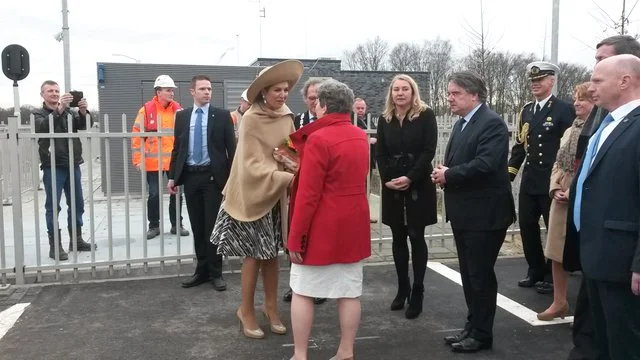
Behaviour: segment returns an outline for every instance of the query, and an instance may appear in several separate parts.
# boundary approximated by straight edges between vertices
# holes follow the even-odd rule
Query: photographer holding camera
[[[59,204],[63,189],[64,190],[68,211],[68,229],[70,238],[69,251],[73,250],[72,222],[74,218],[71,211],[71,203],[75,201],[75,217],[77,233],[76,241],[77,251],[91,251],[92,245],[84,241],[81,234],[81,229],[83,224],[84,202],[82,188],[80,165],[84,162],[82,156],[82,145],[79,138],[73,138],[71,142],[73,147],[73,169],[70,168],[70,142],[68,138],[40,138],[38,141],[41,166],[46,197],[45,204],[45,213],[49,243],[49,257],[55,260],[54,231],[58,231],[59,251],[59,261],[68,260],[68,255],[62,247],[61,236],[58,224],[54,224],[53,217],[52,179],[55,175],[56,210],[59,214],[60,208]],[[66,93],[60,96],[60,87],[55,81],[47,80],[41,86],[41,95],[43,99],[43,106],[33,112],[36,133],[50,133],[49,117],[53,116],[53,133],[68,133],[69,117],[73,118],[71,124],[73,133],[87,129],[86,119],[88,104],[84,98],[77,98],[82,96],[80,92]],[[50,144],[53,139],[55,154],[55,168],[52,172]],[[71,196],[71,184],[72,180],[74,184],[75,196]],[[71,105],[77,105],[78,110],[72,109]]]
[[[406,301],[409,305],[404,315],[410,319],[418,317],[422,310],[424,287],[423,283],[426,270],[428,251],[424,237],[425,227],[437,222],[437,202],[435,185],[427,178],[432,170],[432,164],[437,144],[437,126],[434,112],[420,98],[419,90],[415,81],[409,76],[403,74],[395,76],[389,88],[383,115],[379,118],[377,130],[376,158],[381,179],[383,184],[381,193],[382,207],[382,223],[391,227],[393,256],[398,278],[398,293],[390,306],[391,310],[402,310]],[[412,288],[409,276],[409,253],[407,236],[411,244],[414,281]]]

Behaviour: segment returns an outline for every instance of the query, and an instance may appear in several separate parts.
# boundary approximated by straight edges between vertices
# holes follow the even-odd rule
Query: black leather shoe
[[[454,335],[451,335],[444,337],[445,344],[446,343],[450,345],[454,343],[458,343],[463,340],[467,338],[469,335],[469,331],[465,330],[464,330],[458,334]]]
[[[547,282],[548,281],[544,281],[536,284],[535,287],[536,291],[541,294],[551,294],[554,292],[553,283]]]
[[[220,291],[225,291],[227,288],[227,284],[223,277],[221,276],[212,279],[212,283],[215,290]]]
[[[283,301],[286,302],[291,302],[292,300],[292,290],[290,287],[285,293],[283,297]]]
[[[535,286],[536,282],[538,282],[538,279],[536,279],[530,276],[525,277],[527,278],[518,281],[518,286],[521,287],[530,288]]]
[[[313,299],[314,304],[318,305],[323,303],[326,302],[327,299],[325,298],[314,298],[314,301]]]
[[[208,275],[200,274],[194,274],[190,279],[186,281],[181,283],[182,288],[188,288],[197,286],[207,282],[209,280],[209,276]]]
[[[488,349],[492,349],[492,341],[481,341],[468,337],[458,342],[451,344],[451,348],[453,352],[468,353],[473,353],[481,350]]]

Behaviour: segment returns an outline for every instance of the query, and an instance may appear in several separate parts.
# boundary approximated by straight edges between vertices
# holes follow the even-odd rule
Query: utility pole
[[[265,7],[263,6],[259,11],[259,15],[260,19],[259,22],[260,26],[259,31],[260,53],[260,57],[262,57],[262,19],[266,17]]]
[[[558,54],[559,32],[559,16],[560,0],[553,0],[552,19],[552,27],[551,62],[557,66],[558,66]],[[561,74],[557,74],[553,89],[553,93],[557,95],[557,79]]]
[[[72,87],[71,87],[70,64],[70,53],[69,36],[68,15],[68,11],[67,0],[62,0],[62,18],[63,22],[62,31],[63,51],[64,55],[64,71],[65,93],[71,91]]]

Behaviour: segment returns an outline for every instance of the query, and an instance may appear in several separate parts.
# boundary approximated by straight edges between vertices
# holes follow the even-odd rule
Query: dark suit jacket
[[[507,229],[515,220],[515,209],[511,186],[507,171],[507,162],[509,151],[509,132],[503,119],[483,103],[461,133],[461,119],[454,126],[445,154],[445,166],[449,168],[445,173],[446,183],[444,191],[447,219],[456,230],[485,231]]]
[[[534,115],[534,102],[528,103],[522,108],[519,129],[528,124],[529,129],[526,135],[527,146],[525,147],[524,142],[517,142],[512,148],[508,168],[512,181],[515,177],[521,166],[526,162],[523,172],[520,188],[521,193],[536,195],[548,195],[549,190],[551,170],[555,162],[561,139],[566,129],[571,126],[576,117],[573,105],[555,97],[551,96],[543,108]]]
[[[310,111],[305,111],[305,112],[297,114],[294,120],[294,126],[296,130],[303,126],[308,125],[311,116],[309,112]]]
[[[229,111],[209,106],[208,114],[207,133],[207,143],[211,169],[211,174],[220,187],[224,188],[229,175],[232,161],[235,153],[236,145],[233,123]],[[176,113],[174,129],[174,146],[172,152],[168,178],[174,180],[176,185],[181,185],[188,154],[191,115],[193,111],[193,107],[189,107]]]
[[[640,130],[640,106],[631,112],[613,131],[607,138],[598,152],[589,171],[583,187],[581,211],[581,226],[579,237],[575,227],[573,213],[578,175],[585,163],[583,161],[577,172],[570,191],[570,199],[567,223],[567,238],[579,239],[580,263],[584,274],[591,279],[605,281],[630,282],[630,272],[640,272],[640,245],[639,232],[640,210]]]

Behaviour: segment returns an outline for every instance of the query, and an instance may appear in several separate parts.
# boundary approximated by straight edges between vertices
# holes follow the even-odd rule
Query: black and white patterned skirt
[[[224,210],[224,201],[220,208],[210,240],[213,244],[218,246],[218,253],[227,256],[235,256],[248,257],[263,260],[271,259],[277,257],[279,249],[282,245],[282,236],[280,203],[277,203],[270,212],[258,220],[246,222],[240,221],[233,218]]]

